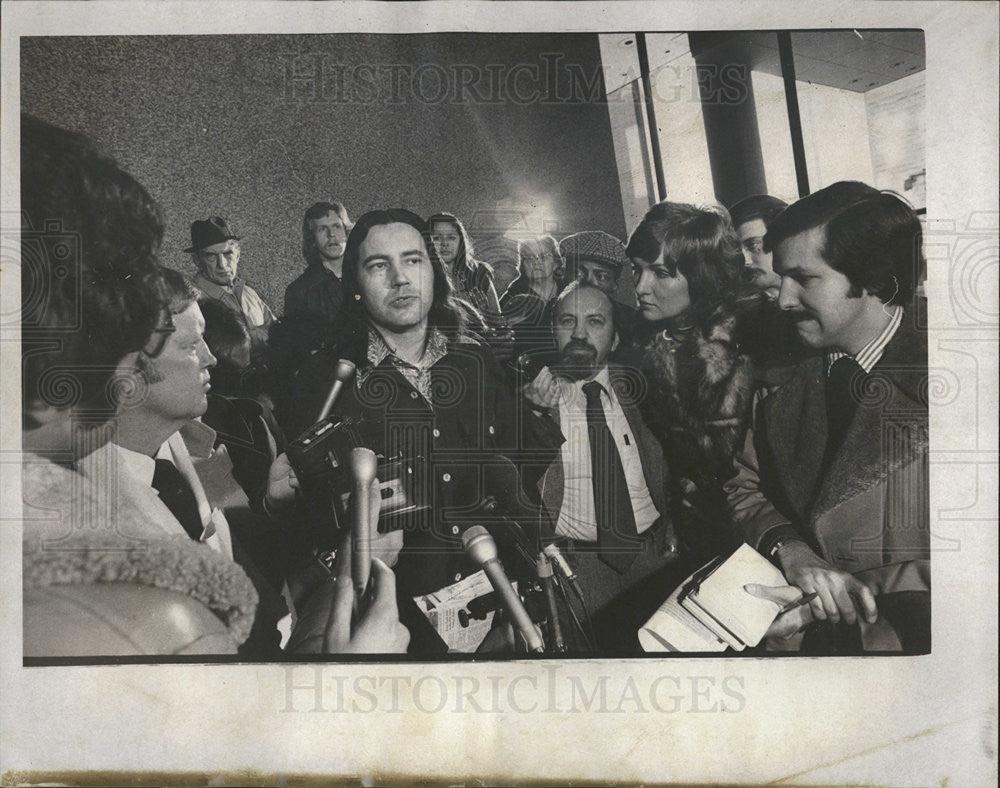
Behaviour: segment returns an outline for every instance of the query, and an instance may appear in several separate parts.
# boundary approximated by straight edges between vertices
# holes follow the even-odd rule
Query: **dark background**
[[[584,229],[602,229],[622,239],[626,231],[608,111],[600,99],[598,35],[484,35],[480,34],[382,35],[331,35],[62,37],[21,38],[22,110],[92,137],[148,188],[163,207],[168,225],[161,259],[166,265],[191,272],[193,263],[180,250],[188,246],[190,221],[213,213],[227,217],[242,240],[241,273],[279,313],[285,286],[302,272],[301,219],[306,207],[318,199],[341,199],[353,218],[372,208],[403,206],[423,215],[449,209],[471,224],[477,240],[485,239],[491,226],[520,224],[509,212],[541,195],[552,215],[544,229],[558,236]],[[422,64],[469,64],[481,76],[473,91],[459,92],[449,71],[450,90],[442,90],[439,71],[426,70],[417,89],[409,75]],[[515,65],[524,64],[556,80],[540,86],[530,70],[509,81]],[[596,86],[596,91],[581,90],[573,70]],[[501,77],[490,84],[488,67]],[[370,68],[359,77],[356,67]]]

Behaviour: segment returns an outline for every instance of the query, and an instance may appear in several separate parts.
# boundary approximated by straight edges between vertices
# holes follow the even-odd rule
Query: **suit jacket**
[[[824,560],[874,586],[877,595],[924,593],[923,608],[929,612],[929,501],[926,334],[914,327],[912,314],[908,310],[898,331],[868,377],[857,408],[840,447],[824,469],[827,432],[824,358],[815,356],[798,364],[788,382],[756,404],[754,424],[736,461],[737,475],[725,486],[736,522],[746,542],[765,553],[785,533],[805,540]],[[906,648],[907,631],[929,632],[929,621],[899,621],[896,644]]]
[[[224,510],[245,504],[249,509],[245,494],[232,477],[232,463],[224,446],[213,451],[215,432],[199,422],[193,420],[168,438],[166,444],[175,466],[191,487],[196,499],[203,526],[212,533],[202,540],[207,546],[229,558],[234,557],[230,527]],[[108,443],[80,461],[77,468],[84,477],[95,479],[104,478],[116,486],[119,501],[141,512],[149,523],[167,534],[187,535],[183,528],[150,485],[135,477],[123,462],[115,445]]]
[[[660,516],[652,527],[660,527],[668,518],[666,493],[668,473],[661,446],[643,420],[636,401],[636,383],[634,370],[612,363],[608,363],[609,376],[617,398],[635,439],[647,487]],[[557,522],[563,499],[564,487],[564,471],[560,452],[556,454],[538,483],[540,497],[553,525]],[[559,421],[558,412],[553,412],[557,425]],[[560,445],[566,441],[565,435],[561,437]]]
[[[251,510],[245,493],[233,475],[233,465],[225,445],[213,448],[216,432],[199,421],[192,420],[168,438],[166,443],[174,463],[194,493],[206,534],[202,541],[209,547],[239,564],[251,579],[260,599],[253,629],[240,651],[252,654],[274,653],[280,641],[276,624],[287,614],[287,608],[272,580],[266,578],[243,542],[234,533],[252,534],[265,526]],[[136,478],[120,460],[117,449],[109,443],[79,462],[79,470],[86,476],[110,475],[116,485],[119,499],[143,513],[149,522],[169,534],[186,535],[183,528],[150,485]]]

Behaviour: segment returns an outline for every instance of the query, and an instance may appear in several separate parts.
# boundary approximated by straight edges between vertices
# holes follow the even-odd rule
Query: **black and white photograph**
[[[937,3],[907,14],[904,4],[710,4],[730,17],[678,3],[26,3],[11,4],[3,41],[3,526],[2,784],[8,784],[614,784],[990,784],[996,775],[996,419],[998,223],[995,4]]]

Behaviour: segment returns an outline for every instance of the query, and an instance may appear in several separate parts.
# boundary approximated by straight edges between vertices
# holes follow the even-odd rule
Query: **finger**
[[[814,582],[800,582],[799,587],[803,594],[807,595],[816,592],[817,596],[813,597],[808,604],[813,618],[817,621],[825,621],[827,617],[826,611],[818,588]]]
[[[858,604],[858,609],[860,613],[869,624],[876,622],[878,615],[877,606],[874,593],[867,585],[853,578],[853,582],[849,587],[852,596]]]
[[[398,611],[396,597],[396,584],[394,572],[378,557],[372,557],[372,587],[369,592],[371,600],[370,614],[386,616],[398,620]]]
[[[848,592],[848,586],[846,584],[836,586],[832,593],[834,601],[837,606],[839,615],[847,625],[854,626],[857,622],[857,612],[850,594]]]
[[[752,595],[772,602],[782,607],[787,604],[794,602],[802,597],[802,593],[798,588],[790,586],[779,586],[775,587],[756,584],[746,584],[743,589]]]
[[[370,534],[374,538],[377,532],[377,527],[379,519],[381,507],[381,491],[379,479],[377,477],[373,479],[369,489],[368,497]]]
[[[821,609],[823,613],[821,620],[826,620],[832,623],[839,623],[840,619],[839,609],[834,599],[832,592],[828,585],[825,582],[817,585],[818,599],[821,603]]]
[[[290,487],[295,490],[299,490],[299,480],[293,468],[289,467],[287,478]]]
[[[324,652],[335,653],[350,641],[352,612],[354,603],[354,593],[350,570],[350,539],[346,538],[338,552],[335,564],[334,598],[324,632]]]

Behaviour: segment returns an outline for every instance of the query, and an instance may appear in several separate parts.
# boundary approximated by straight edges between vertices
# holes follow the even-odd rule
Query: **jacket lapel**
[[[845,500],[861,494],[885,480],[887,476],[927,451],[928,445],[926,389],[927,367],[925,337],[910,326],[911,315],[907,313],[896,335],[890,343],[883,357],[867,377],[859,395],[860,402],[837,455],[833,458],[817,492],[809,517],[813,522]]]
[[[772,476],[783,488],[786,499],[800,517],[804,518],[809,508],[810,500],[818,482],[827,438],[827,426],[822,357],[814,357],[803,363],[798,374],[764,400],[761,406],[767,444],[771,450],[768,458],[775,468]]]
[[[617,398],[634,437],[644,478],[652,499],[661,516],[666,514],[666,504],[665,495],[666,479],[665,466],[662,448],[646,425],[636,404],[636,383],[629,380],[629,371],[611,363],[609,367],[609,376]]]

